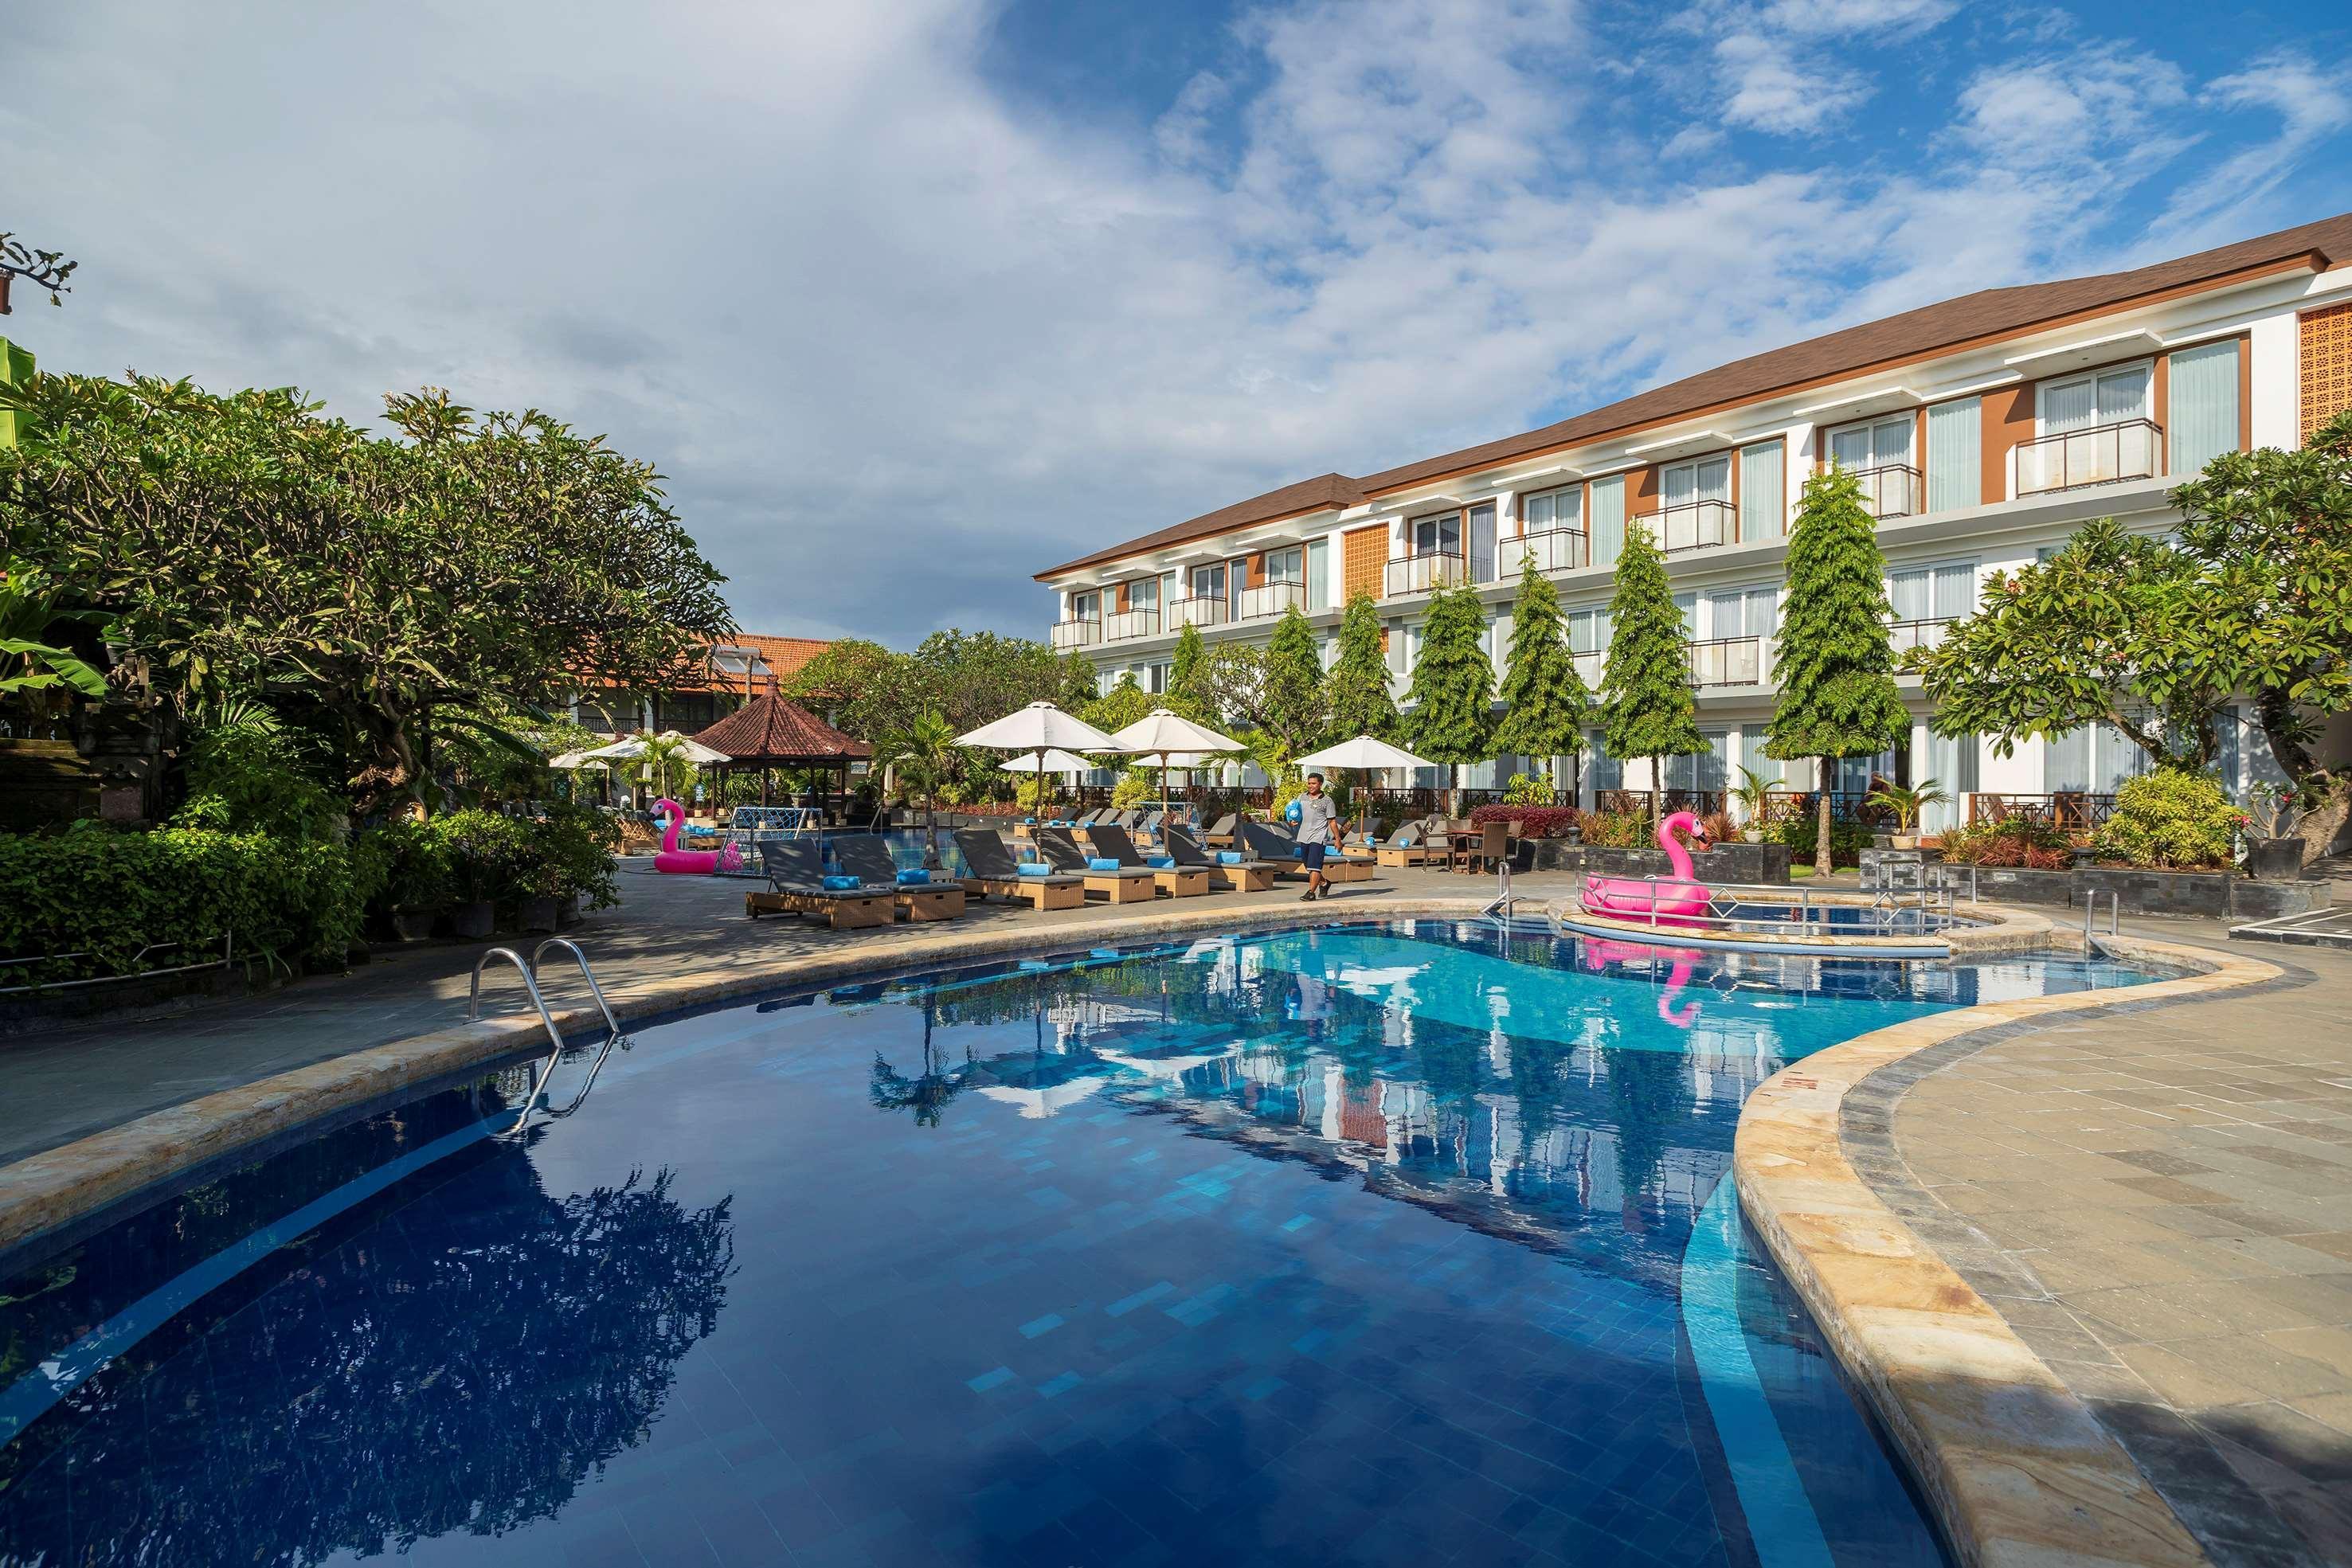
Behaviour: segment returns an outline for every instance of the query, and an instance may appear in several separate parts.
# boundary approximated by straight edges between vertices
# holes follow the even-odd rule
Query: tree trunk
[[[1833,779],[1833,761],[1824,757],[1820,762],[1819,785],[1817,791],[1817,827],[1815,869],[1818,876],[1827,877],[1833,870],[1832,839],[1832,786]]]
[[[2303,859],[2306,864],[2326,853],[2352,811],[2352,781],[2340,778],[2312,755],[2292,701],[2284,692],[2274,688],[2262,693],[2255,703],[2259,722],[2273,758],[2298,792],[2298,809],[2294,833],[2304,841]]]

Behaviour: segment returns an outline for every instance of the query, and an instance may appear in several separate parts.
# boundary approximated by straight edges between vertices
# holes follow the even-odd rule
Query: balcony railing
[[[1062,651],[1094,645],[1101,641],[1102,627],[1099,619],[1088,618],[1060,621],[1051,627],[1049,638],[1051,647],[1057,651]]]
[[[2116,798],[2112,793],[2080,791],[2059,791],[2038,794],[1970,792],[1966,799],[1969,823],[2015,820],[2067,832],[2085,832],[2105,825],[2114,812]]]
[[[1764,670],[1763,637],[1743,636],[1691,643],[1688,650],[1693,684],[1700,688],[1759,685]]]
[[[1103,619],[1103,641],[1118,642],[1155,636],[1160,630],[1160,614],[1156,607],[1108,613]]]
[[[1549,574],[1579,570],[1591,562],[1588,534],[1577,529],[1557,528],[1527,534],[1517,538],[1500,541],[1496,557],[1506,577],[1517,577],[1526,558],[1532,557],[1538,570]]]
[[[1577,674],[1588,689],[1597,691],[1601,684],[1605,670],[1606,657],[1605,652],[1572,653],[1571,657]]]
[[[1243,589],[1240,593],[1236,620],[1244,622],[1278,616],[1294,606],[1303,612],[1306,608],[1305,583],[1297,580],[1275,580],[1258,586]]]
[[[1707,499],[1666,507],[1656,517],[1663,549],[1668,554],[1727,545],[1737,540],[1737,512],[1727,500]]]
[[[1703,816],[1726,808],[1727,792],[1720,789],[1674,788],[1659,790],[1618,789],[1594,790],[1595,810],[1612,813],[1641,811],[1654,818],[1685,810]]]
[[[1229,618],[1228,605],[1223,598],[1199,596],[1171,599],[1163,609],[1165,630],[1175,632],[1187,625],[1204,628],[1211,628],[1225,624]]]
[[[1864,507],[1877,519],[1920,515],[1925,509],[1925,488],[1923,476],[1917,469],[1899,465],[1886,465],[1853,471],[1860,485]]]
[[[2162,470],[2163,430],[2147,419],[2137,419],[2042,437],[2017,444],[2012,450],[2015,497],[2019,497],[2157,476]]]
[[[1433,591],[1436,588],[1456,586],[1468,581],[1466,557],[1458,552],[1433,552],[1388,560],[1384,574],[1384,598]]]
[[[1891,649],[1898,657],[1915,649],[1938,647],[1947,631],[1958,617],[1893,621],[1889,626]]]

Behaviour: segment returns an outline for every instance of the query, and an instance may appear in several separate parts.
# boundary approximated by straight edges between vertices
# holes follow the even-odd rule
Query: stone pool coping
[[[1896,1442],[1965,1562],[2201,1563],[2193,1542],[2105,1431],[1992,1309],[1873,1194],[1846,1161],[1838,1139],[1839,1100],[1871,1072],[1936,1043],[2051,1013],[2128,1000],[2139,1004],[2273,977],[2274,966],[2159,943],[2107,941],[2118,953],[2216,973],[2110,991],[1990,1004],[1884,1030],[1814,1054],[1761,1085],[1741,1113],[1733,1169],[1743,1207]],[[415,1087],[540,1053],[545,1038],[534,1015],[507,1015],[375,1046],[163,1110],[0,1168],[0,1254],[117,1208],[329,1116],[389,1102]],[[892,927],[832,949],[750,967],[633,981],[606,992],[624,1024],[776,991],[946,967],[988,958],[1168,936],[1297,927],[1305,913],[1286,904],[1238,908],[1106,910],[1099,923],[1033,928]],[[2080,940],[2035,913],[1978,905],[1952,934],[1954,958],[2071,946]],[[1349,899],[1318,916],[1331,923],[1479,915],[1486,898],[1394,894]],[[555,1014],[567,1037],[590,1037],[602,1016],[586,1007]],[[1972,1379],[1965,1398],[1927,1398],[1937,1381]],[[2075,1546],[2085,1527],[2098,1528],[2098,1551]]]
[[[2150,1007],[2275,981],[2285,972],[2271,963],[2177,943],[2101,936],[2098,945],[2116,956],[2189,972],[2144,986],[1993,1002],[1888,1027],[1815,1053],[1767,1079],[1742,1107],[1732,1168],[1744,1214],[1823,1330],[1840,1361],[1880,1417],[1963,1563],[1992,1568],[2075,1564],[2199,1565],[2209,1558],[2117,1441],[1996,1310],[1895,1211],[1857,1168],[1843,1137],[1845,1100],[1873,1076],[1928,1050],[1981,1037],[1987,1045],[2045,1020],[2111,1006]],[[2080,946],[2080,934],[2049,931],[2049,945]]]

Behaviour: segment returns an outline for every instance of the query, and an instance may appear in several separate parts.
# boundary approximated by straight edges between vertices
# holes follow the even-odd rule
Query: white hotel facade
[[[1189,622],[1205,638],[1263,642],[1289,606],[1306,613],[1333,659],[1340,609],[1360,592],[1379,601],[1394,690],[1402,696],[1432,588],[1468,580],[1488,601],[1489,651],[1501,669],[1520,563],[1530,553],[1557,584],[1586,682],[1598,687],[1615,559],[1630,522],[1659,538],[1685,623],[1706,756],[1668,760],[1660,777],[1591,751],[1553,776],[1588,805],[1606,789],[1721,789],[1743,765],[1777,779],[1782,767],[1761,757],[1789,523],[1805,476],[1833,463],[1856,471],[1879,525],[1897,646],[1935,641],[1993,572],[2032,563],[2096,517],[2160,535],[2179,521],[2167,492],[2223,450],[2294,446],[2352,399],[2352,214],[2125,273],[1984,291],[1729,363],[1540,429],[1359,477],[1326,473],[1040,572],[1058,599],[1052,644],[1092,659],[1105,689],[1129,672],[1148,690],[1163,689],[1175,635]],[[1996,755],[1986,741],[1935,737],[1916,680],[1904,681],[1915,720],[1907,747],[1843,765],[1839,789],[1865,789],[1870,774],[1938,780],[1962,799],[1927,824],[1937,830],[1967,814],[1967,796],[2101,797],[2147,763],[2135,746],[2104,727]],[[2258,728],[2225,724],[2223,774],[2240,791],[2269,768]],[[1465,786],[1496,787],[1528,759],[1464,771]],[[1790,764],[1788,788],[1813,788],[1812,764]]]

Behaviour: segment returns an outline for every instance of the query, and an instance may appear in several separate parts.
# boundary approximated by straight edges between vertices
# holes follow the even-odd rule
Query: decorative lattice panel
[[[1349,601],[1360,593],[1379,598],[1382,593],[1384,563],[1387,558],[1388,528],[1383,525],[1354,529],[1343,535],[1344,598]]]
[[[2320,424],[2341,411],[2352,407],[2352,302],[2309,312],[2301,318],[2300,370],[2300,434],[2306,443]]]

